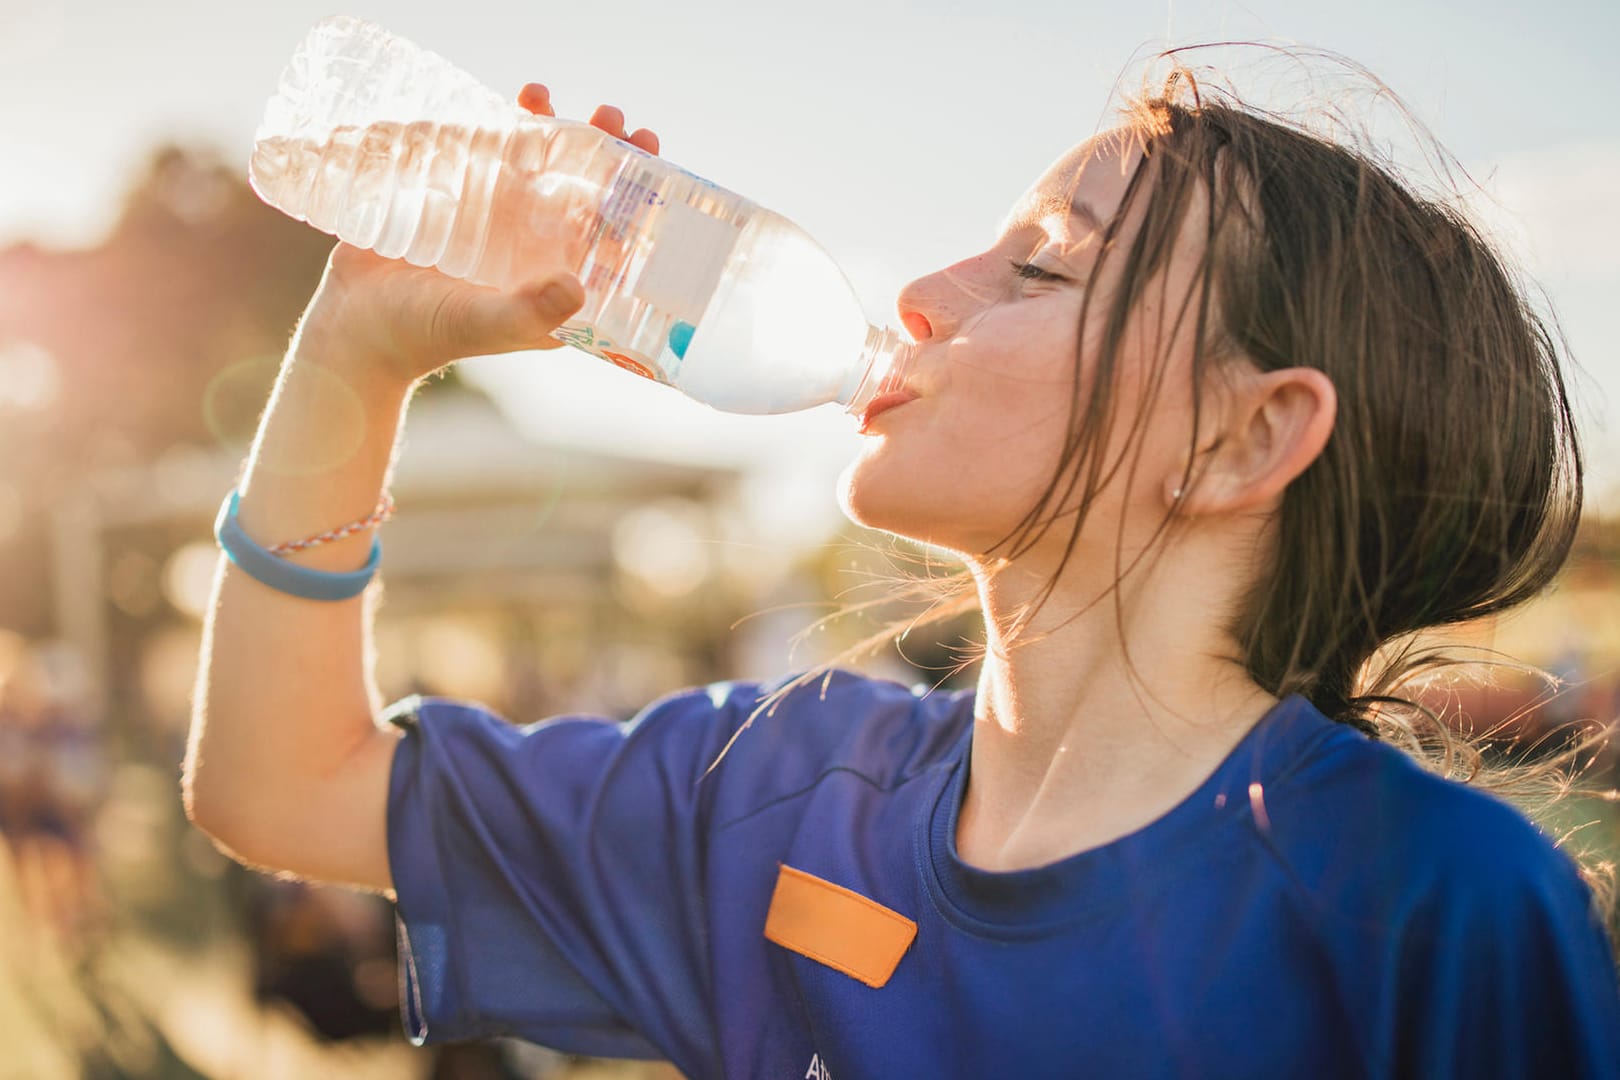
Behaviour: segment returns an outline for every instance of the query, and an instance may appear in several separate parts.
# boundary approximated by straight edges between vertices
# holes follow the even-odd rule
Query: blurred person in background
[[[99,731],[77,695],[78,658],[64,645],[43,645],[6,631],[0,635],[0,837],[8,849],[23,902],[37,928],[54,935],[61,943],[76,945],[93,927],[103,908],[91,836],[96,811],[105,795],[106,762]]]
[[[1384,647],[1416,631],[1504,611],[1543,590],[1566,558],[1581,507],[1581,463],[1553,337],[1469,222],[1346,141],[1332,141],[1213,93],[1179,63],[1162,91],[1133,102],[1117,127],[1077,145],[1032,184],[988,247],[905,288],[898,311],[920,348],[914,370],[870,409],[840,496],[855,521],[958,553],[967,567],[941,616],[979,606],[987,642],[976,689],[933,694],[840,671],[674,693],[626,725],[577,716],[516,728],[472,703],[422,697],[385,710],[369,678],[368,549],[406,405],[417,382],[459,357],[556,345],[546,336],[582,303],[572,278],[496,293],[340,244],[303,319],[242,479],[221,516],[222,559],[206,633],[184,789],[191,818],[244,863],[388,893],[399,907],[409,1032],[434,1042],[506,1033],[585,1054],[668,1058],[688,1076],[1620,1076],[1620,991],[1605,930],[1605,868],[1577,863],[1495,793],[1561,782],[1560,761],[1493,769],[1407,697],[1427,658]],[[280,559],[264,548],[354,521],[369,525]],[[658,140],[603,106],[592,122],[652,153]],[[549,115],[548,94],[530,85],[520,100]]]

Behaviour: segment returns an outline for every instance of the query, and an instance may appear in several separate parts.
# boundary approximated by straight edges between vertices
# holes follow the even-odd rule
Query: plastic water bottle
[[[478,283],[504,288],[566,270],[579,278],[586,293],[585,307],[553,336],[717,408],[738,413],[781,413],[837,401],[857,416],[882,388],[897,385],[914,349],[896,330],[870,326],[849,282],[826,252],[790,220],[589,125],[529,114],[439,57],[370,23],[341,15],[316,23],[288,65],[256,136],[249,180],[264,201],[351,244]]]

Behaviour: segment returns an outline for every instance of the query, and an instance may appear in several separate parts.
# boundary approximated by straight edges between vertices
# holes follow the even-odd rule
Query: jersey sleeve
[[[715,1054],[704,911],[704,835],[709,786],[698,781],[743,720],[757,694],[735,687],[690,692],[663,700],[628,725],[597,718],[567,717],[519,728],[473,705],[429,698],[406,699],[389,717],[404,731],[391,771],[387,841],[397,898],[407,1034],[418,1044],[507,1033],[572,1053],[618,1057],[667,1057],[688,1073],[709,1071]]]
[[[1611,946],[1589,891],[1567,856],[1546,844],[1532,861],[1507,857],[1494,871],[1459,881],[1422,906],[1408,927],[1401,956],[1395,1074],[1414,1077],[1523,1078],[1620,1078],[1620,989]]]

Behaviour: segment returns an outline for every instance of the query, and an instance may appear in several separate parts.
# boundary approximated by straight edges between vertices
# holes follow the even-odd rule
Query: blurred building
[[[592,709],[619,716],[675,686],[722,672],[728,627],[738,617],[711,539],[714,514],[736,478],[730,471],[610,457],[525,441],[483,397],[463,391],[423,393],[413,405],[392,489],[399,510],[383,528],[385,601],[378,615],[378,677],[385,694],[425,691],[471,697],[515,717],[531,717],[555,708]],[[50,508],[52,592],[60,635],[87,658],[97,706],[178,738],[187,718],[201,623],[219,556],[211,528],[221,500],[238,478],[241,453],[176,445],[152,462],[95,472]]]
[[[25,243],[0,251],[0,629],[12,659],[0,667],[0,744],[9,747],[0,793],[0,871],[14,867],[30,923],[55,912],[77,939],[63,944],[63,1009],[118,1007],[148,1048],[128,1060],[226,1060],[235,1076],[253,1052],[226,1053],[270,1016],[216,1009],[147,987],[122,982],[109,955],[163,941],[171,962],[194,953],[210,972],[242,971],[231,985],[300,1009],[309,1039],[397,1031],[390,914],[380,899],[281,884],[234,868],[180,818],[178,777],[207,600],[219,557],[211,533],[219,502],[235,482],[294,322],[318,280],[331,240],[261,205],[230,166],[207,153],[165,147],[133,186],[120,222],[104,243],[84,251],[47,251]],[[393,487],[399,515],[385,527],[384,602],[377,621],[378,684],[388,698],[421,691],[471,698],[520,721],[563,709],[623,716],[673,687],[726,674],[728,629],[746,602],[730,584],[711,529],[737,478],[727,471],[585,453],[521,439],[492,403],[450,373],[417,395]],[[485,1050],[437,1060],[444,1075],[507,1076],[518,1052]],[[108,1030],[91,1024],[61,1042],[89,1063],[107,1057]],[[0,920],[0,946],[28,940],[37,928]],[[168,1066],[121,1065],[119,1075],[169,1075]],[[554,1074],[530,1054],[522,1075]]]

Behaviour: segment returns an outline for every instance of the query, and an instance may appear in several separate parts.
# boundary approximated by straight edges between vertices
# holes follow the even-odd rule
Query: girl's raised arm
[[[221,557],[205,626],[183,782],[185,806],[192,821],[243,862],[312,878],[386,890],[392,887],[386,848],[386,795],[395,737],[373,721],[382,703],[371,672],[371,591],[343,601],[308,600],[276,591]],[[461,357],[558,346],[548,335],[583,304],[580,283],[567,275],[508,292],[477,286],[340,243],[334,251],[284,362],[240,482],[238,520],[243,532],[262,548],[312,536],[370,515],[389,483],[397,438],[412,390],[423,377]],[[374,530],[367,527],[334,541],[283,556],[298,566],[319,571],[351,572],[367,563]],[[627,137],[619,110],[603,105],[592,118],[594,125],[654,153],[658,137],[645,129]],[[532,112],[553,115],[543,86],[528,84],[519,99]]]

